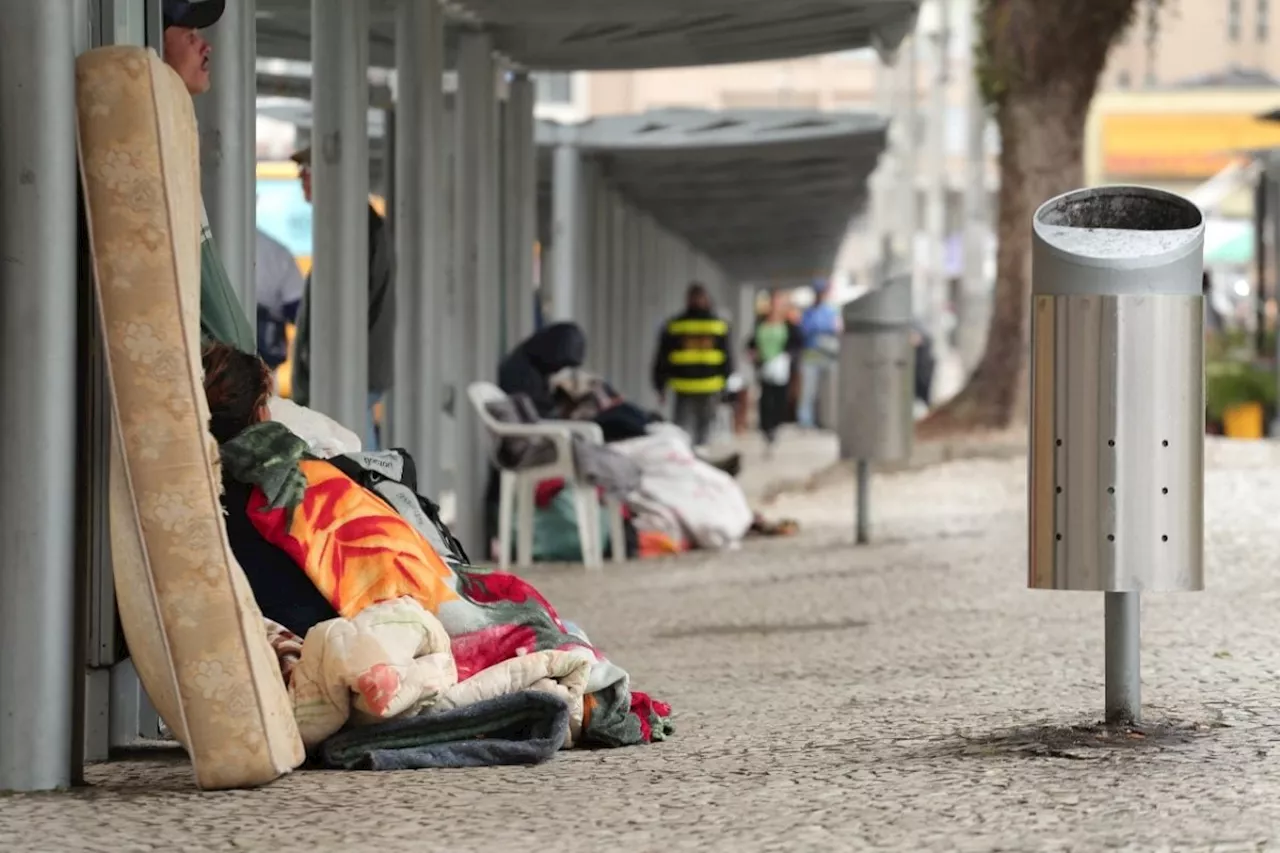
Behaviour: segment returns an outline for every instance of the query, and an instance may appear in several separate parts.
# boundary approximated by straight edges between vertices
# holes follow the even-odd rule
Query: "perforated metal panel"
[[[1203,588],[1203,300],[1201,293],[1203,226],[1199,209],[1181,197],[1153,190],[1120,187],[1080,191],[1049,202],[1036,214],[1032,322],[1030,506],[1030,584],[1033,588],[1101,591],[1196,590]]]

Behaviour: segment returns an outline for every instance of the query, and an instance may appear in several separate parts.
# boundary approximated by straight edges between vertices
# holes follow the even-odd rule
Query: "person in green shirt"
[[[201,32],[217,22],[225,10],[225,0],[164,0],[162,9],[164,29],[163,53],[165,62],[178,74],[193,97],[206,93],[211,86],[210,67],[212,48]],[[257,352],[256,330],[232,287],[209,226],[207,213],[202,203],[201,250],[201,339],[225,343],[251,355]]]
[[[747,348],[748,353],[755,365],[759,383],[758,424],[766,443],[766,455],[771,455],[779,428],[786,419],[791,383],[792,365],[803,349],[803,337],[799,328],[788,319],[789,300],[786,294],[776,291],[772,296],[769,313],[757,324]]]

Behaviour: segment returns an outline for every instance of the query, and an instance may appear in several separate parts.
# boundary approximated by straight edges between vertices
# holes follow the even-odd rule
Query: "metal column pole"
[[[514,347],[534,332],[533,299],[533,247],[536,240],[536,159],[534,111],[535,91],[533,83],[526,72],[518,72],[509,82],[503,150],[505,182],[503,204],[506,283],[506,349]]]
[[[213,48],[210,92],[194,100],[200,135],[201,190],[210,225],[224,263],[247,318],[255,318],[257,300],[255,274],[256,242],[256,196],[255,175],[256,153],[256,69],[256,0],[228,3],[221,19],[206,34]]]
[[[553,197],[552,206],[554,246],[551,315],[554,320],[573,320],[581,283],[583,244],[584,161],[576,146],[563,144],[555,149],[553,164]]]
[[[939,11],[938,29],[931,34],[935,49],[934,74],[930,94],[928,172],[929,177],[926,216],[928,247],[927,275],[925,281],[925,301],[914,303],[923,307],[935,349],[941,352],[949,349],[945,332],[944,316],[947,297],[946,257],[948,184],[946,130],[947,92],[949,86],[950,0],[945,0],[935,6]]]
[[[0,790],[27,791],[66,788],[73,778],[75,681],[85,677],[76,667],[75,584],[76,413],[77,205],[73,0],[0,0],[0,169],[0,365],[0,398],[6,400],[5,441],[0,444],[0,517],[5,529],[5,553],[0,565]]]
[[[856,467],[856,544],[865,544],[869,543],[870,489],[870,470],[868,461],[864,459],[857,459]]]
[[[1122,725],[1139,723],[1141,718],[1140,635],[1140,592],[1105,592],[1105,713],[1107,723]]]
[[[625,357],[625,332],[627,321],[626,292],[627,234],[627,217],[626,210],[620,198],[614,193],[611,198],[611,266],[609,278],[610,296],[610,311],[608,340],[604,343],[607,348],[605,356],[606,374],[613,382],[621,381],[621,366]]]
[[[368,5],[340,0],[312,0],[313,113],[312,160],[314,212],[313,221],[314,262],[307,308],[311,326],[311,406],[364,436],[368,417],[368,207],[369,185],[367,116],[368,108]]]
[[[397,23],[397,94],[395,154],[395,229],[397,272],[396,382],[393,390],[396,440],[418,455],[419,491],[437,499],[442,486],[440,472],[440,443],[443,378],[439,366],[448,356],[442,338],[449,321],[445,310],[448,201],[445,188],[444,111],[444,11],[435,0],[400,0]]]
[[[612,265],[611,254],[612,223],[610,217],[610,192],[604,185],[603,179],[597,174],[594,184],[590,231],[593,263],[589,284],[591,292],[592,328],[589,338],[588,358],[591,365],[600,365],[607,349],[607,342],[611,334],[609,324],[614,307],[612,299],[610,273]]]
[[[917,41],[915,35],[905,38],[899,51],[898,66],[901,87],[895,119],[902,124],[901,140],[902,146],[900,161],[899,204],[902,256],[905,266],[913,274],[913,305],[923,305],[919,292],[920,276],[915,274],[915,250],[919,216],[917,186],[919,158],[918,59]]]
[[[493,381],[496,373],[496,319],[496,277],[493,273],[499,247],[496,240],[497,208],[495,171],[497,162],[495,81],[491,42],[488,34],[470,32],[461,35],[458,58],[458,84],[456,105],[457,139],[455,150],[455,262],[459,312],[456,325],[459,331],[458,374],[455,400],[455,490],[457,506],[455,532],[477,560],[485,560],[489,551],[484,547],[483,498],[486,469],[484,463],[487,438],[479,434],[479,427],[466,390],[476,380]]]
[[[572,299],[568,315],[561,316],[557,313],[556,319],[574,320],[586,332],[589,342],[594,333],[593,326],[594,283],[592,279],[595,255],[598,248],[594,237],[595,223],[594,217],[596,177],[594,164],[582,157],[581,180],[575,217],[569,220],[574,234],[569,244],[575,248],[570,255],[575,261],[572,279]],[[557,252],[557,259],[563,257]]]
[[[626,314],[621,367],[623,387],[631,398],[638,401],[645,399],[646,379],[648,365],[644,362],[648,332],[644,325],[643,294],[645,284],[643,272],[643,228],[640,214],[628,203],[626,210],[626,235],[627,249],[624,305]]]
[[[893,200],[894,182],[897,177],[899,152],[903,128],[895,120],[888,131],[889,142],[870,181],[872,194],[871,217],[871,232],[874,243],[866,264],[867,273],[874,282],[879,270],[884,268],[893,255],[893,235],[894,231]],[[876,107],[881,114],[893,116],[895,108],[895,73],[886,56],[882,55],[876,67]]]

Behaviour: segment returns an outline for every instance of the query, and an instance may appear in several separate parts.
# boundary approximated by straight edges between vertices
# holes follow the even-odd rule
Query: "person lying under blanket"
[[[376,493],[366,489],[332,463],[309,454],[306,442],[270,418],[271,373],[260,358],[214,343],[203,350],[204,382],[210,413],[210,429],[219,446],[226,527],[232,551],[242,567],[264,617],[303,637],[315,625],[336,618],[353,619],[367,608],[406,597],[439,620],[449,636],[459,682],[519,655],[552,650],[573,650],[591,660],[584,698],[581,743],[620,747],[664,738],[670,733],[670,707],[630,688],[628,673],[605,658],[578,627],[565,623],[535,588],[517,576],[472,566],[434,549],[425,535]]]

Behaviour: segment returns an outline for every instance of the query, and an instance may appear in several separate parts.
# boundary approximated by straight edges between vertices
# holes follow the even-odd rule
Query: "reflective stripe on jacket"
[[[709,312],[688,311],[670,320],[663,329],[653,367],[653,383],[658,392],[668,389],[678,394],[695,395],[708,395],[722,392],[733,369],[730,326],[726,321]]]

